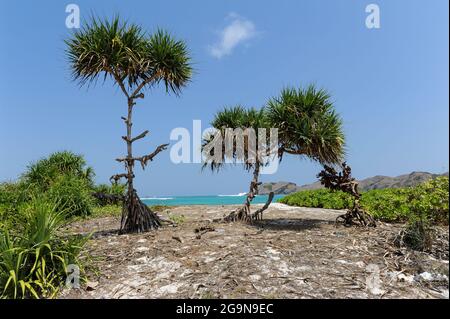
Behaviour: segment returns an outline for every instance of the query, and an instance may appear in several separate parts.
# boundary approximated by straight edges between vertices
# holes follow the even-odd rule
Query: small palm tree
[[[148,134],[147,130],[135,136],[132,135],[132,122],[133,108],[137,100],[144,98],[143,90],[155,86],[160,83],[165,84],[166,92],[170,91],[178,95],[191,78],[192,70],[190,59],[186,45],[183,41],[176,40],[165,31],[159,30],[150,36],[137,25],[133,24],[121,23],[119,17],[115,17],[110,21],[93,18],[90,23],[74,33],[70,39],[66,40],[67,52],[74,79],[78,81],[80,86],[97,81],[101,77],[104,81],[110,77],[120,89],[127,100],[127,116],[122,118],[126,126],[126,135],[122,137],[127,147],[127,155],[116,160],[124,164],[126,172],[112,176],[110,180],[117,182],[122,178],[126,179],[128,190],[124,201],[121,225],[121,232],[140,232],[159,227],[160,221],[157,216],[139,199],[133,185],[135,163],[139,162],[143,169],[160,152],[166,149],[169,144],[163,144],[157,147],[155,151],[147,155],[137,157],[133,156],[132,147],[134,142],[144,137]]]
[[[317,89],[313,84],[304,89],[286,88],[282,90],[280,95],[269,100],[266,108],[269,125],[278,129],[279,147],[279,156],[281,161],[284,153],[307,157],[322,164],[335,165],[341,163],[345,154],[345,139],[342,126],[342,120],[335,110],[329,94],[324,89]]]
[[[260,170],[262,166],[267,165],[270,158],[270,147],[265,150],[257,150],[260,144],[267,146],[268,140],[260,141],[260,136],[257,129],[268,129],[268,124],[264,109],[258,110],[253,108],[247,109],[237,105],[236,107],[226,108],[216,114],[211,124],[220,134],[220,144],[214,144],[214,139],[216,135],[211,134],[205,137],[203,144],[203,148],[206,158],[203,167],[207,167],[216,172],[225,166],[227,160],[242,164],[245,170],[249,171],[253,171],[253,178],[243,207],[230,213],[225,219],[227,221],[234,221],[238,220],[247,221],[251,221],[258,218],[268,206],[273,198],[273,193],[270,193],[268,203],[262,208],[251,214],[250,206],[252,201],[258,192]],[[234,130],[241,130],[242,134],[241,147],[239,144],[239,132]],[[227,142],[230,150],[227,153]]]
[[[278,155],[280,162],[285,153],[306,157],[325,165],[335,165],[341,162],[345,154],[345,145],[341,119],[335,111],[329,95],[325,90],[319,90],[312,85],[304,89],[285,88],[278,97],[271,98],[263,109],[258,111],[253,109],[247,110],[241,107],[226,109],[218,113],[211,124],[223,135],[227,128],[255,128],[273,128],[278,129]],[[230,221],[239,220],[245,220],[250,221],[258,218],[271,202],[274,193],[271,193],[267,202],[261,209],[252,214],[250,212],[250,203],[257,193],[258,179],[261,166],[268,163],[258,156],[257,161],[253,163],[248,162],[244,157],[244,169],[253,170],[254,175],[246,201],[243,208],[233,212],[225,219]],[[209,166],[212,170],[217,170],[223,167],[226,155],[222,146],[221,157],[214,157],[215,153],[208,148],[206,152],[207,157],[204,166]],[[205,145],[214,145],[214,139],[212,134],[205,139],[203,145],[205,151]],[[237,148],[233,148],[232,158],[238,158]],[[267,147],[269,151],[264,158],[270,158],[272,149]],[[248,145],[244,143],[246,153],[248,149]]]

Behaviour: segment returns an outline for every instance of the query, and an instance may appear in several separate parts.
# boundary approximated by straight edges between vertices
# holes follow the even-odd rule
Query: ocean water
[[[169,206],[190,205],[231,205],[242,204],[244,203],[246,194],[244,193],[234,195],[222,195],[200,196],[169,196],[165,197],[143,198],[140,199],[147,205],[165,205]],[[266,202],[268,198],[268,195],[258,195],[253,199],[252,204],[262,204]],[[283,197],[285,195],[275,195],[272,202],[276,202],[278,199]]]

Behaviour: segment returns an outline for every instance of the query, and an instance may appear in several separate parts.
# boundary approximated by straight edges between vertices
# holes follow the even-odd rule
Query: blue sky
[[[2,1],[0,5],[0,116],[0,180],[14,179],[24,170],[28,163],[54,151],[67,149],[84,154],[89,164],[95,168],[98,182],[106,182],[109,176],[123,169],[113,160],[126,151],[120,136],[125,132],[120,116],[125,114],[126,104],[122,94],[110,83],[80,89],[71,79],[62,41],[72,32],[65,25],[67,3],[76,3],[80,8],[82,18],[94,13],[101,16],[111,16],[116,13],[150,31],[160,26],[186,41],[192,53],[196,74],[180,98],[165,95],[163,89],[152,89],[136,107],[134,132],[150,129],[149,137],[136,143],[136,154],[148,153],[161,143],[168,142],[171,130],[176,127],[192,128],[192,119],[202,120],[205,129],[214,113],[225,105],[239,104],[260,107],[286,85],[298,86],[313,83],[329,90],[344,121],[348,152],[347,159],[356,177],[361,178],[376,175],[397,175],[414,171],[444,172],[448,170],[449,137],[449,84],[448,1],[373,1],[297,1],[110,1],[45,1],[38,4],[34,1]],[[239,167],[231,167],[220,173],[202,172],[199,164],[172,164],[167,150],[144,171],[138,171],[136,181],[138,191],[143,196],[180,195],[232,194],[247,191],[250,176]],[[312,182],[321,167],[306,160],[289,157],[283,160],[276,175],[263,175],[262,181],[291,181],[301,184]],[[369,29],[365,27],[366,6],[371,3],[379,4],[381,29]]]

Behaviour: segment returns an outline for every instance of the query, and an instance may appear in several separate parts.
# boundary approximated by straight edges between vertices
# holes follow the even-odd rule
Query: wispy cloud
[[[220,37],[218,41],[213,45],[209,47],[209,51],[211,55],[219,59],[226,55],[230,55],[233,51],[235,47],[249,40],[255,36],[257,32],[255,26],[253,22],[238,15],[234,13],[230,13],[226,19],[230,21],[226,27],[219,33]]]

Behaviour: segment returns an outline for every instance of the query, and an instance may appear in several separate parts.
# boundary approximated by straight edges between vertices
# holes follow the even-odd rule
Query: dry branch
[[[336,222],[341,220],[345,226],[351,226],[357,224],[362,225],[360,226],[376,227],[376,223],[373,217],[369,214],[360,206],[359,201],[361,195],[358,190],[358,182],[351,175],[351,167],[344,162],[342,165],[342,172],[338,172],[332,167],[325,165],[323,170],[317,176],[325,187],[331,190],[335,191],[339,190],[349,194],[354,198],[354,203],[352,208],[348,210],[346,214],[341,215],[337,217]]]
[[[145,169],[146,164],[147,166],[148,161],[152,161],[154,157],[162,151],[167,149],[167,146],[170,144],[162,144],[157,147],[155,151],[150,154],[142,156],[143,157],[133,158],[133,160],[138,161],[140,162],[143,169]]]
[[[113,183],[118,183],[118,181],[122,178],[128,178],[128,174],[124,173],[120,174],[118,174],[111,176],[109,180]]]

